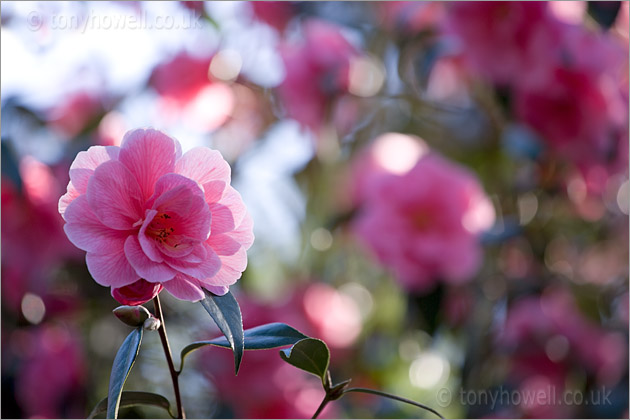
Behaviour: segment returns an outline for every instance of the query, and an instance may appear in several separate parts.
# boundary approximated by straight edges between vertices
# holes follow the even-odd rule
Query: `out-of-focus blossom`
[[[222,125],[230,117],[234,104],[234,99],[232,91],[227,84],[210,79],[210,67],[213,56],[196,57],[186,52],[180,52],[171,59],[159,65],[154,69],[150,81],[151,86],[160,94],[159,112],[167,120],[174,121],[181,118],[188,125],[203,131],[213,130]]]
[[[80,91],[69,96],[63,99],[60,104],[49,110],[47,115],[47,119],[51,127],[62,135],[68,138],[72,138],[79,134],[90,124],[96,122],[95,119],[103,112],[104,108],[101,97],[95,93],[84,91]]]
[[[256,18],[264,22],[282,32],[284,30],[295,13],[295,7],[291,2],[285,1],[257,1],[250,3]]]
[[[209,76],[209,67],[213,56],[196,57],[186,52],[180,52],[169,60],[157,66],[153,71],[150,81],[151,86],[163,97],[170,99],[179,103],[186,103],[192,100],[198,93],[202,89],[211,83]]]
[[[19,169],[23,188],[21,192],[8,178],[2,177],[2,291],[3,301],[7,308],[17,310],[25,293],[30,292],[45,295],[49,292],[54,269],[67,259],[76,259],[80,255],[63,234],[63,222],[58,218],[56,198],[62,191],[62,186],[50,167],[27,155],[20,162]]]
[[[312,416],[323,396],[320,382],[315,378],[307,375],[282,361],[275,350],[248,352],[245,356],[238,376],[234,376],[231,352],[212,350],[206,356],[212,362],[202,364],[204,371],[212,377],[219,394],[219,399],[229,405],[237,418],[302,418]],[[356,303],[349,297],[329,286],[321,283],[314,283],[272,303],[264,304],[242,295],[238,298],[241,304],[244,327],[249,328],[272,322],[285,322],[310,336],[321,338],[330,346],[333,355],[332,362],[339,361],[340,352],[352,344],[361,331],[360,314]],[[334,405],[329,405],[324,412],[324,417],[334,416],[335,410]],[[269,378],[260,382],[259,378]]]
[[[564,290],[554,290],[545,292],[542,297],[527,297],[515,302],[509,311],[505,325],[499,335],[499,345],[510,352],[511,366],[511,379],[520,384],[523,389],[534,388],[546,389],[549,393],[549,387],[555,387],[558,395],[564,390],[567,376],[572,371],[583,369],[595,376],[599,385],[613,386],[621,377],[623,371],[627,366],[627,349],[624,344],[625,338],[619,333],[605,331],[593,322],[586,319],[577,309],[570,293]],[[553,404],[552,399],[546,399],[547,403],[525,407],[525,415],[542,416],[568,416],[570,407]]]
[[[356,232],[381,263],[393,270],[397,278],[406,289],[422,292],[428,290],[439,280],[454,283],[461,283],[470,280],[480,267],[482,255],[477,235],[492,226],[495,216],[493,207],[475,176],[467,170],[432,153],[420,159],[412,168],[402,175],[388,174],[382,177],[373,177],[366,186],[367,193],[354,226]]]
[[[309,20],[303,24],[303,39],[299,42],[287,42],[280,46],[280,51],[284,62],[286,74],[284,81],[278,88],[278,92],[288,115],[310,129],[317,130],[327,118],[327,111],[334,99],[348,91],[350,64],[352,58],[358,55],[357,51],[342,34],[338,26],[322,21],[316,20]]]
[[[78,333],[68,326],[56,325],[44,325],[32,331],[15,331],[11,339],[11,351],[15,353],[14,357],[22,359],[17,371],[15,388],[16,398],[26,418],[81,418],[85,416],[85,408],[81,396],[85,394],[85,362],[81,344]]]
[[[537,85],[527,86],[517,90],[515,101],[515,108],[518,118],[530,125],[543,139],[554,153],[570,160],[581,166],[590,166],[594,164],[614,165],[620,167],[627,166],[627,156],[621,156],[625,134],[627,123],[627,103],[625,106],[618,86],[614,86],[614,81],[605,75],[592,72],[587,69],[559,66],[551,69],[545,81]],[[621,165],[615,161],[621,157]]]
[[[353,205],[359,205],[366,200],[376,184],[389,175],[404,175],[415,166],[419,159],[429,152],[429,147],[421,138],[411,135],[391,132],[382,134],[375,139],[370,147],[363,151],[359,157],[351,164],[349,184],[342,193],[351,199]]]
[[[553,46],[557,46],[561,35],[560,23],[549,13],[547,2],[456,2],[450,3],[444,30],[460,43],[463,55],[473,71],[498,84],[510,84],[517,80],[525,78],[534,79],[545,70],[545,65],[557,52]]]
[[[391,1],[379,3],[378,11],[381,15],[379,17],[382,21],[385,27],[391,30],[401,31],[405,33],[417,33],[421,31],[435,29],[441,22],[445,14],[444,5],[440,2]]]
[[[89,271],[97,283],[116,289],[131,285],[142,279],[155,284],[159,283],[178,299],[196,301],[204,298],[204,288],[222,296],[239,277],[247,264],[246,251],[253,241],[252,221],[238,193],[230,185],[230,168],[219,152],[204,148],[195,148],[182,156],[180,143],[157,130],[139,130],[127,132],[121,146],[93,146],[88,151],[79,153],[71,167],[68,191],[59,201],[59,211],[67,222],[64,229],[72,243],[87,252],[86,260]],[[116,293],[121,296],[138,289],[134,286]],[[143,296],[151,298],[155,291]]]

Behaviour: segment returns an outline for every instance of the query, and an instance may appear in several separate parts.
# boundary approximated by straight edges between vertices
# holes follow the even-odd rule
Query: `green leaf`
[[[114,360],[111,372],[109,385],[107,411],[107,418],[117,418],[123,386],[132,368],[138,353],[142,338],[143,332],[142,325],[131,332],[124,341],[118,351]]]
[[[235,373],[237,375],[243,355],[244,349],[244,336],[241,311],[238,303],[230,291],[222,296],[218,296],[212,293],[205,291],[207,297],[200,302],[213,319],[229,343],[234,354],[235,366]]]
[[[308,337],[297,330],[283,323],[271,323],[255,327],[244,331],[244,350],[262,350],[275,348],[292,345],[301,340]],[[183,349],[181,353],[182,367],[185,356],[196,349],[209,345],[230,349],[232,347],[225,337],[220,337],[212,340],[195,342],[190,344]]]
[[[169,401],[164,397],[158,394],[144,392],[130,391],[122,392],[119,404],[119,408],[126,408],[138,405],[148,405],[158,407],[167,410],[170,416],[174,417],[171,411]],[[106,413],[108,405],[108,398],[105,398],[97,404],[87,418],[92,419],[98,415]]]
[[[327,374],[330,358],[330,353],[326,344],[321,340],[313,338],[307,338],[299,341],[291,348],[280,351],[280,356],[288,363],[298,368],[315,375],[321,378],[323,384],[326,384],[326,372]]]

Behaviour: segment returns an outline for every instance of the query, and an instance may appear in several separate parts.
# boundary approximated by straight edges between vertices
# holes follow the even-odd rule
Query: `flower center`
[[[157,242],[175,247],[179,246],[177,243],[171,244],[169,240],[168,241],[169,236],[175,232],[175,230],[170,221],[171,217],[166,213],[158,213],[153,219],[149,225],[146,230],[146,235],[152,238],[157,241]]]
[[[412,225],[418,230],[422,231],[426,230],[430,226],[432,219],[426,211],[420,211],[412,215],[411,220]]]

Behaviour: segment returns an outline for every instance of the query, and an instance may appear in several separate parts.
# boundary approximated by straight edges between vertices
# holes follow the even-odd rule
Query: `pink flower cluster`
[[[525,297],[515,302],[508,313],[507,319],[499,335],[498,345],[511,354],[510,378],[520,383],[522,388],[538,392],[549,392],[549,387],[554,387],[560,393],[563,389],[572,370],[585,371],[592,375],[600,386],[613,384],[620,380],[628,360],[626,340],[621,334],[604,330],[579,312],[570,293],[565,290],[548,290],[541,296]],[[550,399],[547,404],[525,406],[526,415],[538,418],[547,417],[571,417],[570,407],[553,404]]]
[[[361,187],[359,215],[354,226],[357,233],[369,248],[384,265],[393,269],[397,278],[406,289],[422,292],[428,290],[440,279],[450,283],[460,283],[471,279],[479,269],[483,257],[477,235],[494,223],[494,210],[477,179],[471,172],[435,154],[417,153],[414,161],[406,162],[409,154],[401,156],[405,171],[392,172],[387,166],[359,166],[364,168],[354,176],[357,182],[366,184]],[[363,159],[380,159],[389,152],[378,141]]]
[[[128,131],[120,146],[95,146],[78,154],[70,169],[70,181],[67,192],[59,201],[59,211],[66,221],[65,232],[72,243],[87,252],[86,260],[89,271],[97,283],[112,288],[112,295],[124,304],[138,304],[153,298],[163,287],[179,299],[196,301],[204,298],[203,288],[221,296],[239,278],[247,263],[246,251],[253,242],[252,221],[237,191],[230,186],[230,168],[219,152],[204,148],[195,148],[182,155],[180,143],[161,132],[150,129]]]
[[[473,72],[493,82],[510,88],[513,94],[514,113],[519,120],[529,125],[545,141],[552,153],[568,158],[582,168],[612,165],[618,170],[627,166],[628,120],[627,75],[628,49],[615,37],[586,29],[583,25],[566,23],[555,16],[547,2],[457,2],[450,5],[445,32],[461,44],[462,54]]]

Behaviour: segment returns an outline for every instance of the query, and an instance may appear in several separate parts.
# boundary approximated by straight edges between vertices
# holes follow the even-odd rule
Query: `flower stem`
[[[177,408],[177,418],[182,419],[186,418],[180,395],[178,379],[179,373],[175,368],[168,339],[166,332],[164,319],[158,294],[153,300],[155,311],[155,315],[160,321],[160,326],[158,330],[162,345],[168,365],[173,385]]]
[[[328,403],[328,402],[332,401],[329,398],[328,394],[327,394],[320,405],[317,409],[315,413],[312,417],[312,419],[316,419],[321,413]]]
[[[427,406],[409,399],[401,397],[381,391],[364,388],[349,388],[345,390],[344,389],[343,393],[355,392],[372,394],[392,399],[412,405],[421,408],[430,412],[442,419],[445,418],[435,410]]]

